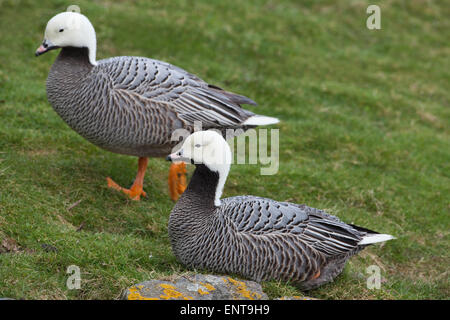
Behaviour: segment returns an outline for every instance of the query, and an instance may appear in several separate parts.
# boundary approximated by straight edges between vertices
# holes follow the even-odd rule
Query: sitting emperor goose
[[[241,104],[256,104],[251,99],[221,89],[207,83],[182,69],[161,61],[142,57],[122,56],[96,61],[96,33],[90,21],[83,14],[72,12],[63,12],[50,19],[46,27],[44,41],[36,52],[37,56],[57,48],[62,48],[49,73],[47,81],[47,97],[57,114],[74,130],[93,144],[112,152],[139,157],[137,177],[130,189],[123,188],[107,177],[108,186],[125,193],[131,198],[137,200],[146,195],[143,189],[144,176],[149,157],[165,157],[179,141],[172,141],[172,133],[179,129],[194,132],[194,122],[199,121],[204,129],[247,128],[277,123],[277,119],[258,115],[241,108]],[[185,188],[185,163],[171,164],[169,179],[169,188],[172,199],[176,200]]]
[[[175,205],[170,215],[169,224],[169,233],[174,254],[181,262],[189,267],[211,270],[222,273],[235,273],[257,281],[273,279],[291,281],[306,290],[312,289],[331,281],[342,272],[347,260],[368,245],[393,239],[391,235],[377,233],[361,227],[347,224],[321,210],[302,205],[253,196],[239,196],[220,199],[230,167],[231,159],[231,152],[227,143],[219,133],[209,130],[194,133],[187,138],[179,151],[168,156],[169,161],[182,161],[195,164],[196,168],[188,186]]]

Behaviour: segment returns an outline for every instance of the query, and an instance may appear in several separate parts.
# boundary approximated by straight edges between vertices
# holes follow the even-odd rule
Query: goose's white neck
[[[214,204],[215,206],[219,206],[221,205],[221,201],[220,199],[223,193],[223,191],[229,172],[230,168],[230,164],[223,164],[219,165],[215,165],[214,168],[209,167],[212,170],[218,172],[219,176],[219,177],[215,192]]]
[[[97,64],[96,59],[96,43],[95,43],[90,47],[88,47],[89,62],[94,66],[98,65]]]
[[[212,190],[207,190],[207,186],[212,187],[214,182],[214,206],[221,206],[221,198],[226,180],[229,172],[232,160],[232,153],[230,147],[221,134],[213,130],[195,132],[188,137],[187,137],[180,151],[175,154],[170,155],[171,159],[182,158],[189,159],[192,163],[201,165],[196,168],[201,168],[205,167],[209,172],[214,173],[214,181],[204,181],[204,186],[198,189],[203,193],[207,193],[210,201],[211,201]],[[196,184],[201,184],[200,180]]]
[[[82,47],[87,47],[88,51],[89,62],[93,65],[97,65],[96,58],[96,51],[97,47],[96,38],[96,34],[94,29],[91,24],[85,27],[87,29],[84,33],[83,37],[77,41],[77,38],[73,39],[74,43],[75,41],[75,46]]]
[[[220,206],[221,202],[220,198],[221,198],[226,181],[230,170],[232,155],[231,150],[228,144],[222,137],[218,135],[216,144],[212,144],[206,147],[210,149],[207,150],[204,164],[212,171],[217,172],[219,176],[215,192],[215,196],[214,201],[215,206]],[[214,146],[214,149],[211,147]]]

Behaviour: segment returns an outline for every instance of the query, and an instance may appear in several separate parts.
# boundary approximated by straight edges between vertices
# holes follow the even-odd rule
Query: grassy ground
[[[259,176],[259,165],[233,165],[224,195],[252,194],[302,203],[327,210],[346,221],[397,236],[398,240],[372,247],[350,261],[341,277],[334,282],[308,294],[312,297],[330,299],[449,299],[449,169],[450,158],[449,127],[449,5],[444,1],[381,1],[382,30],[371,31],[366,28],[366,7],[379,1],[258,1],[156,0],[152,1],[76,1],[97,29],[98,59],[116,55],[140,55],[164,60],[193,72],[209,82],[254,99],[260,106],[250,108],[256,112],[280,118],[280,167],[277,176]],[[0,253],[0,296],[30,299],[117,299],[122,289],[143,280],[185,273],[186,269],[177,262],[171,251],[167,231],[168,216],[173,204],[169,199],[166,183],[168,164],[161,159],[151,159],[145,187],[150,199],[132,202],[106,188],[105,176],[110,176],[123,185],[131,184],[136,168],[136,159],[106,152],[88,143],[65,125],[48,104],[45,91],[45,80],[56,51],[35,59],[34,52],[41,41],[47,20],[74,2],[60,1],[0,1]],[[381,268],[383,278],[381,290],[366,289],[366,268],[373,263]],[[262,285],[272,297],[302,293],[286,283],[268,282]],[[79,266],[82,273],[81,290],[68,290],[66,268],[73,264]]]

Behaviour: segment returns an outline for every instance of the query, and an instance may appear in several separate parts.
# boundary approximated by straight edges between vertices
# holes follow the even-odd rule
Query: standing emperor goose
[[[197,120],[205,129],[212,128],[239,128],[246,129],[261,125],[273,124],[279,122],[275,118],[260,116],[241,108],[241,104],[256,104],[252,100],[246,97],[225,91],[204,81],[182,69],[161,61],[140,57],[122,56],[96,61],[96,35],[93,26],[84,15],[73,12],[63,12],[53,17],[47,24],[43,43],[36,51],[37,56],[57,48],[62,48],[48,75],[47,84],[47,95],[49,101],[59,116],[74,130],[93,144],[112,152],[139,157],[137,177],[130,189],[123,188],[107,177],[108,186],[125,193],[133,199],[138,200],[147,194],[143,191],[143,181],[149,157],[164,157],[171,152],[178,142],[171,138],[177,128],[191,133]],[[172,199],[176,200],[186,187],[185,163],[173,163],[169,172],[169,188]]]
[[[257,281],[273,279],[291,281],[306,290],[312,289],[332,280],[341,273],[347,260],[368,245],[393,239],[391,235],[377,233],[361,227],[347,224],[321,210],[302,205],[253,196],[242,196],[220,199],[230,167],[231,159],[231,151],[226,141],[216,132],[209,130],[194,133],[187,138],[179,151],[168,156],[168,160],[194,163],[196,167],[190,183],[173,208],[169,221],[169,233],[174,254],[184,264],[192,268],[207,269],[222,273],[235,273]]]

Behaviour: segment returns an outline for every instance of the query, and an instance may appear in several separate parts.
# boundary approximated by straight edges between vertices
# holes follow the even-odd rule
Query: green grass
[[[98,59],[119,55],[141,55],[163,60],[187,69],[207,81],[256,100],[260,106],[248,108],[256,112],[280,118],[280,165],[278,175],[260,177],[257,165],[233,165],[224,195],[252,194],[301,203],[328,210],[345,221],[397,236],[397,240],[371,247],[350,260],[342,275],[334,282],[307,294],[312,297],[330,299],[448,299],[450,295],[449,275],[450,107],[449,22],[450,8],[445,1],[314,1],[204,0],[102,1],[76,1],[97,29]],[[0,241],[13,238],[23,250],[0,254],[0,296],[30,299],[110,299],[118,297],[122,289],[143,280],[181,274],[187,271],[173,256],[167,232],[168,219],[173,203],[169,200],[167,186],[168,163],[161,159],[151,159],[145,187],[150,199],[139,202],[130,201],[106,188],[105,176],[110,176],[123,185],[131,184],[136,172],[136,159],[106,152],[90,144],[67,127],[47,102],[44,81],[57,52],[51,52],[37,59],[33,53],[42,40],[47,20],[74,2],[58,1],[0,1]],[[365,27],[367,5],[375,3],[381,6],[382,30],[372,31]],[[271,297],[302,294],[294,286],[276,281],[262,284]],[[383,280],[381,290],[366,289],[366,268],[373,263],[381,266]],[[81,290],[69,290],[66,286],[68,265],[78,265],[82,273]],[[46,252],[41,244],[56,246],[57,252]]]

